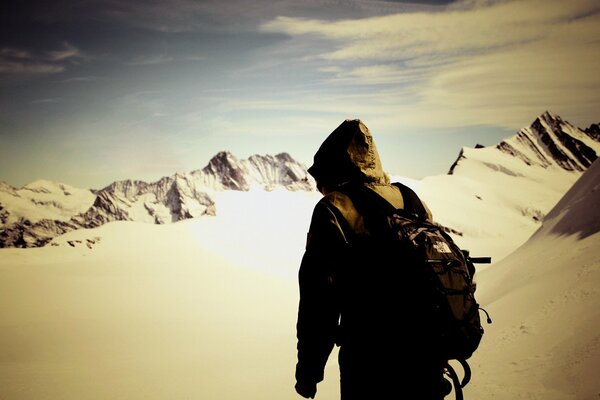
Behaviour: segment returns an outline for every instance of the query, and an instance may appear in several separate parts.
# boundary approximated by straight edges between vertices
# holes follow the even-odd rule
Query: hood
[[[354,120],[346,120],[331,133],[322,144],[314,156],[314,163],[307,171],[319,182],[334,186],[347,182],[389,183],[389,178],[383,169],[375,143],[369,130],[359,118]]]

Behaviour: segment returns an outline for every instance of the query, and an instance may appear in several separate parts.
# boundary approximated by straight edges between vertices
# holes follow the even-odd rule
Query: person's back
[[[410,284],[414,281],[398,264],[391,267],[382,228],[375,219],[366,215],[361,199],[361,193],[365,187],[378,193],[396,208],[403,208],[404,200],[399,189],[391,184],[383,169],[372,137],[366,126],[360,120],[346,120],[325,141],[315,155],[313,166],[308,170],[325,196],[315,207],[305,254],[299,271],[300,299],[297,329],[298,341],[297,392],[309,398],[322,378],[323,369],[335,342],[341,347],[339,356],[342,400],[388,397],[403,398],[402,392],[419,393],[419,399],[441,399],[446,388],[443,373],[445,362],[430,354],[427,337],[414,328],[420,325],[418,307],[423,304],[422,291]]]

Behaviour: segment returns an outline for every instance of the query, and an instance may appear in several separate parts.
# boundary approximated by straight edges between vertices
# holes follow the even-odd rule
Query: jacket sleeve
[[[307,240],[307,245],[301,264],[299,272],[299,280],[300,298],[297,323],[297,351],[298,361],[296,367],[296,378],[297,382],[316,383],[322,381],[327,360],[335,344],[338,327],[340,312],[335,290],[334,272],[345,256],[346,244],[344,236],[336,217],[329,205],[321,200],[314,209]]]

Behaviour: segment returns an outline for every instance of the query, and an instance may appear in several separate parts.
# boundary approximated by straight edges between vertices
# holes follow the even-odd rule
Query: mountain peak
[[[490,154],[498,151],[504,155],[523,162],[527,166],[548,169],[558,168],[567,171],[580,173],[584,171],[597,159],[600,152],[600,133],[592,127],[584,131],[572,125],[553,112],[546,110],[533,121],[530,126],[523,128],[516,134],[507,138],[494,147],[486,147],[478,146],[474,149],[468,148],[462,148],[457,158],[448,173],[453,174],[462,169],[469,159],[476,159],[482,161],[485,165],[508,173],[514,166],[508,169],[495,163],[490,163],[489,159],[498,158]],[[511,172],[518,175],[520,170],[515,170]],[[489,161],[483,162],[484,157]]]
[[[281,161],[286,162],[295,162],[295,161],[288,152],[282,152],[280,153],[275,155],[275,158]]]
[[[594,140],[585,132],[566,121],[556,114],[546,111],[529,126],[520,130],[516,135],[501,142],[497,148],[504,152],[520,159],[528,165],[535,165],[547,168],[553,165],[568,171],[585,171],[597,158],[600,151],[600,144]]]
[[[552,112],[548,110],[546,110],[537,118],[549,121],[556,120],[562,121],[561,117],[559,115]]]
[[[237,159],[230,151],[226,150],[223,150],[218,152],[215,156],[213,156],[209,162],[214,160],[215,161],[227,161],[231,162],[232,161],[237,161]]]
[[[584,131],[589,137],[598,142],[600,142],[600,124],[596,123],[592,124],[588,128],[584,129]]]

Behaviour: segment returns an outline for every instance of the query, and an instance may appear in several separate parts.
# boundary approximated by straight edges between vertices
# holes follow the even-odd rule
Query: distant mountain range
[[[254,187],[270,190],[280,186],[292,191],[313,189],[314,185],[304,165],[297,162],[287,153],[266,156],[254,155],[246,160],[238,160],[231,152],[223,151],[214,156],[203,169],[162,178],[152,183],[134,180],[117,181],[100,190],[85,190],[54,182],[39,180],[18,189],[0,181],[0,247],[37,247],[45,245],[54,237],[75,229],[96,227],[112,221],[136,221],[163,224],[208,215],[216,215],[216,206],[210,194],[216,191],[229,190],[247,191]]]
[[[215,192],[226,190],[248,191],[254,187],[270,190],[280,187],[293,191],[314,191],[314,182],[303,165],[286,153],[270,156],[254,155],[245,160],[238,160],[231,152],[223,151],[214,156],[203,169],[162,178],[152,183],[135,180],[117,181],[100,190],[77,189],[61,183],[39,180],[18,189],[0,181],[0,247],[37,247],[45,245],[54,237],[75,229],[93,228],[112,221],[137,221],[158,224],[171,223],[186,219],[214,215],[218,212],[213,197]],[[487,171],[515,177],[534,174],[534,180],[556,191],[557,200],[600,154],[600,129],[597,123],[584,130],[575,127],[554,114],[545,112],[526,128],[495,146],[485,147],[463,148],[449,171],[450,175],[468,177],[478,180],[493,180],[483,173]],[[528,209],[524,206],[525,212],[540,220],[547,209]],[[463,229],[450,219],[442,222],[446,226]],[[435,185],[429,189],[436,191]]]

